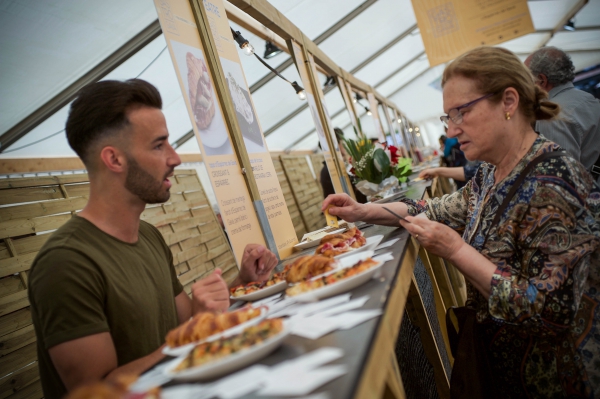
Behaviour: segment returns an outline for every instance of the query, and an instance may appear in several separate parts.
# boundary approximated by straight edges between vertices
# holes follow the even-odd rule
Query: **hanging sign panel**
[[[196,137],[199,143],[227,233],[239,267],[245,246],[249,243],[266,244],[255,208],[243,175],[243,168],[238,162],[237,152],[247,151],[266,214],[276,247],[271,249],[277,251],[280,258],[288,257],[298,240],[256,114],[232,36],[222,0],[202,3],[206,11],[214,41],[232,100],[243,139],[243,148],[234,148],[218,99],[213,80],[207,68],[206,53],[203,48],[190,3],[186,0],[155,0],[160,23],[165,36]]]
[[[300,45],[294,41],[291,41],[298,71],[304,87],[310,112],[315,125],[321,147],[332,182],[335,192],[340,193],[344,192],[339,173],[338,173],[326,135],[328,133],[323,125],[320,118],[318,109],[307,68],[307,61],[304,56],[303,51]]]
[[[495,45],[534,32],[534,27],[526,0],[412,0],[412,4],[428,58],[431,67],[451,60],[469,50],[482,45]]]

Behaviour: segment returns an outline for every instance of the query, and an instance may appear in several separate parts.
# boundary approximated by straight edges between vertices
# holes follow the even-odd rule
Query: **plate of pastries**
[[[313,302],[325,298],[343,293],[355,288],[367,282],[373,278],[383,264],[382,262],[372,259],[374,251],[367,251],[354,254],[345,258],[336,261],[338,266],[313,277],[305,279],[294,284],[286,289],[286,296],[292,297],[299,302]]]
[[[169,332],[166,337],[166,345],[163,349],[164,354],[172,356],[178,356],[186,354],[195,346],[200,343],[213,341],[217,339],[239,333],[246,328],[262,321],[266,317],[267,311],[265,306],[258,307],[246,306],[246,307],[233,311],[221,313],[205,312],[198,313],[189,320]]]
[[[165,372],[168,376],[176,380],[189,381],[205,380],[219,377],[244,367],[261,359],[279,347],[290,332],[281,318],[262,320],[262,322],[245,328],[237,334],[198,344],[194,346],[192,350],[174,360],[166,367]]]
[[[288,270],[284,269],[282,272],[274,273],[266,282],[252,282],[236,286],[230,288],[230,299],[248,301],[255,301],[275,294],[279,292],[283,291],[287,288],[286,275]]]
[[[354,227],[342,233],[328,235],[322,238],[320,244],[315,250],[315,254],[330,257],[340,258],[348,255],[352,252],[358,250],[373,250],[380,243],[383,238],[383,235],[377,235],[369,238],[365,238],[362,232],[358,228]]]

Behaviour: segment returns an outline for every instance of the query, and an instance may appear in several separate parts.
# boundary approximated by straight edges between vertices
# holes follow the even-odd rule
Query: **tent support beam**
[[[319,45],[334,34],[349,22],[360,14],[370,6],[376,2],[376,0],[367,0],[360,5],[331,27],[313,40],[314,44]],[[252,93],[263,86],[276,76],[270,72],[251,86],[249,91]],[[280,73],[293,64],[293,59],[290,58],[274,69]],[[231,3],[239,8],[244,2],[231,1]],[[285,39],[289,39],[278,32],[274,32]],[[256,16],[248,12],[249,16]],[[294,39],[297,41],[302,42],[296,39]]]
[[[40,124],[46,119],[73,100],[80,89],[86,85],[98,81],[159,36],[162,32],[158,20],[156,20],[126,43],[77,80],[36,110],[0,136],[0,154],[21,138]]]

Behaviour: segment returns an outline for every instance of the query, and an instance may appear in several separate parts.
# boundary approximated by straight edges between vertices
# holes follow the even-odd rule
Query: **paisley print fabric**
[[[477,310],[477,320],[484,326],[481,339],[485,340],[497,379],[495,388],[507,398],[562,398],[567,397],[600,398],[600,333],[598,323],[600,294],[598,290],[600,261],[596,249],[600,243],[600,190],[582,165],[567,155],[548,159],[539,163],[524,181],[504,212],[497,226],[491,226],[495,214],[517,177],[530,161],[544,152],[564,151],[556,144],[540,136],[526,155],[507,177],[496,184],[494,180],[495,166],[483,162],[472,180],[463,188],[454,193],[438,198],[421,201],[406,200],[411,216],[424,212],[428,218],[448,225],[463,234],[463,239],[496,265],[497,269],[490,283],[491,294],[488,300],[469,284],[467,305]]]

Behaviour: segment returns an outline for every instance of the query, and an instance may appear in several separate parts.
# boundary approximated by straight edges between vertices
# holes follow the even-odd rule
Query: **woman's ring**
[[[418,239],[419,234],[417,234],[416,233],[415,238]]]

